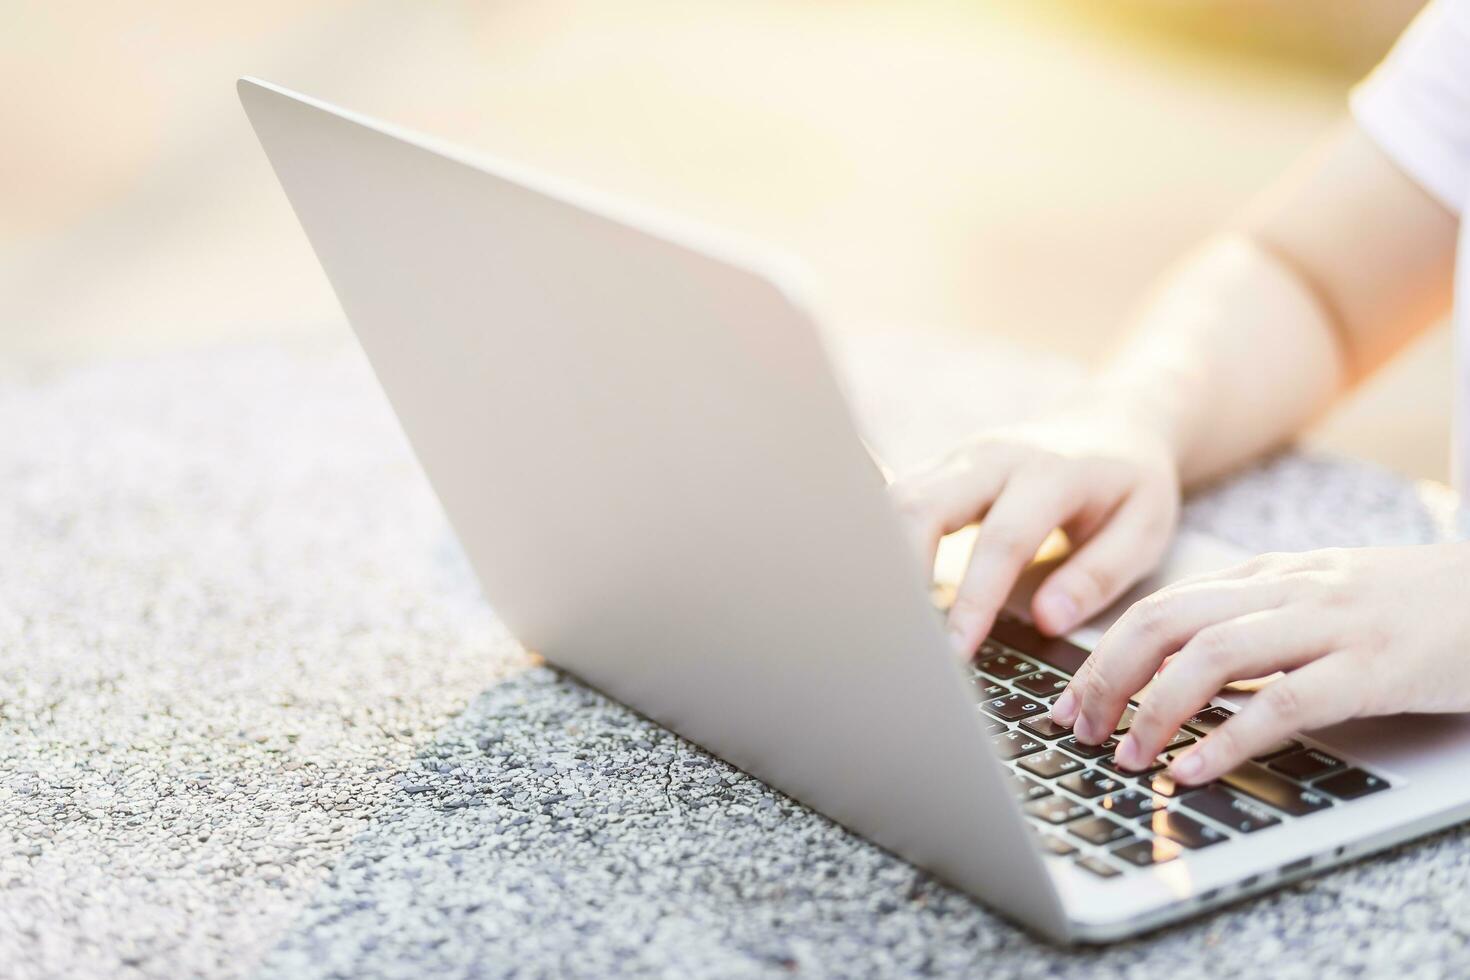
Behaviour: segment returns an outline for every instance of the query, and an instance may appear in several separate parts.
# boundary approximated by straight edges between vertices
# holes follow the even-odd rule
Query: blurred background
[[[1347,88],[1377,61],[1420,4],[1414,0],[684,0],[486,0],[210,0],[0,0],[0,372],[28,378],[86,359],[145,356],[173,349],[266,342],[326,346],[345,342],[346,325],[235,101],[234,77],[250,73],[461,143],[680,212],[797,254],[811,268],[837,332],[893,334],[943,346],[984,338],[1086,362],[1107,351],[1150,279],[1304,150],[1344,111]],[[1448,340],[1442,328],[1402,358],[1318,430],[1312,441],[1423,477],[1444,478],[1449,408]]]

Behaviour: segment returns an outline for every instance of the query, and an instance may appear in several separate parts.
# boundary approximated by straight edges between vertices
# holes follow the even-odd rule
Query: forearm
[[[1231,234],[1210,241],[1165,278],[1144,307],[1125,346],[1098,375],[1086,400],[1158,431],[1174,450],[1183,483],[1194,483],[1224,472],[1291,438],[1324,409],[1343,386],[1347,373],[1340,335],[1330,313],[1308,285],[1280,259],[1244,234]]]
[[[1184,483],[1193,483],[1225,471],[1295,436],[1343,390],[1373,371],[1448,309],[1458,220],[1410,179],[1350,120],[1334,130],[1319,148],[1273,186],[1242,219],[1241,230],[1215,238],[1164,280],[1138,319],[1131,340],[1099,376],[1095,398],[1159,429],[1174,449]]]

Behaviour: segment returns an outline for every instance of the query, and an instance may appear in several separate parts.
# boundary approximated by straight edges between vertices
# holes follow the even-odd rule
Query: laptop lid
[[[241,102],[496,612],[526,646],[650,717],[884,846],[1054,936],[1064,932],[1060,901],[985,740],[968,682],[947,647],[917,562],[857,435],[810,318],[777,281],[673,224],[498,162],[472,162],[458,152],[266,83],[242,78]]]

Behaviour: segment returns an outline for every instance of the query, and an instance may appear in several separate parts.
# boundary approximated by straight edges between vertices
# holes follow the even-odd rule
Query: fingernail
[[[1127,734],[1120,741],[1114,753],[1115,760],[1120,767],[1132,770],[1141,769],[1141,763],[1136,757],[1138,751],[1135,740],[1131,734]]]
[[[1044,623],[1052,633],[1061,634],[1071,629],[1079,615],[1079,607],[1072,597],[1064,593],[1056,592],[1043,597],[1041,601],[1041,612]]]
[[[1176,779],[1186,782],[1195,782],[1203,772],[1205,763],[1201,749],[1196,749],[1174,760],[1170,767],[1170,772]]]
[[[1050,714],[1051,718],[1059,724],[1066,726],[1071,725],[1075,716],[1077,705],[1077,698],[1071,690],[1067,688],[1053,705]]]
[[[1095,735],[1093,730],[1094,726],[1090,719],[1085,716],[1079,716],[1075,721],[1073,728],[1074,735],[1079,741],[1090,744],[1095,744],[1100,741]]]

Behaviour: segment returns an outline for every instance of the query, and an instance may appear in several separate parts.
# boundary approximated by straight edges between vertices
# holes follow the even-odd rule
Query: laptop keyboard
[[[1044,852],[1108,879],[1175,859],[1188,851],[1211,847],[1332,808],[1390,788],[1389,780],[1355,766],[1299,736],[1284,740],[1215,782],[1198,787],[1179,787],[1164,771],[1169,755],[1192,744],[1231,717],[1230,709],[1213,704],[1189,718],[1148,771],[1137,773],[1117,768],[1112,757],[1116,736],[1094,747],[1080,742],[1049,719],[1050,702],[1060,694],[1071,675],[1039,657],[1028,656],[1017,646],[1041,650],[1057,643],[1008,618],[1001,631],[1016,647],[992,637],[984,642],[973,666],[979,706],[997,755],[1007,766],[1008,783],[1036,831]],[[1127,731],[1136,706],[1130,703],[1114,735]]]

